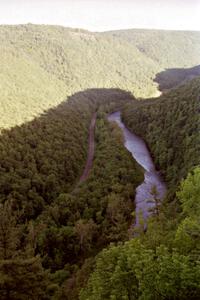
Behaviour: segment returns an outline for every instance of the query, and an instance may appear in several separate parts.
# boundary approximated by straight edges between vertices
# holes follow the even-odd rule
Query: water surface
[[[158,193],[158,198],[161,199],[163,198],[166,192],[166,186],[162,179],[160,175],[156,170],[152,159],[148,149],[144,141],[140,137],[133,133],[129,131],[121,120],[120,112],[114,112],[108,116],[108,121],[115,121],[122,130],[124,138],[124,145],[138,163],[144,170],[144,181],[141,185],[137,187],[136,192],[135,202],[136,208],[136,221],[135,226],[139,225],[139,217],[141,213],[145,222],[150,214],[150,209],[154,207],[155,204],[150,201],[154,198],[151,193],[153,187],[155,186]]]

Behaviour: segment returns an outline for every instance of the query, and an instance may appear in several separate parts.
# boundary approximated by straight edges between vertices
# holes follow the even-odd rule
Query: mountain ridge
[[[153,33],[157,45],[155,48],[153,41],[149,41],[149,35],[153,35],[150,30],[144,31],[139,41],[143,47],[149,48],[149,42],[154,52],[145,54],[137,47],[137,43],[128,41],[126,37],[116,37],[109,33],[98,33],[77,29],[70,29],[59,26],[35,25],[28,25],[10,26],[4,25],[0,27],[0,37],[1,41],[0,58],[2,62],[0,73],[1,84],[0,95],[0,112],[2,116],[0,123],[0,128],[7,128],[21,124],[32,119],[51,107],[55,107],[74,93],[90,88],[118,88],[130,91],[137,97],[144,98],[158,95],[157,85],[154,81],[155,76],[169,66],[178,67],[183,67],[187,64],[190,68],[195,63],[200,63],[197,54],[193,55],[191,53],[199,53],[199,47],[200,33],[186,34],[185,51],[182,50],[182,38],[180,46],[176,40],[176,35],[183,35],[178,33],[164,32],[172,37],[177,48],[181,55],[167,58],[172,60],[164,65],[161,57],[157,62],[155,56],[163,55],[158,46],[163,44],[162,50],[171,44],[170,38],[166,38],[163,43],[158,31]],[[138,42],[135,29],[132,34]],[[194,50],[191,46],[194,41]]]

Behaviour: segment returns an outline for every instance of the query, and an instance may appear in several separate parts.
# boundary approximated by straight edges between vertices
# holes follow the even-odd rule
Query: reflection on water
[[[143,183],[137,187],[136,192],[135,202],[136,208],[136,227],[139,223],[139,216],[141,212],[145,221],[148,217],[150,213],[150,208],[154,207],[154,203],[148,201],[154,198],[151,193],[153,185],[155,186],[158,193],[159,200],[164,197],[166,190],[166,186],[158,172],[156,170],[153,161],[146,145],[142,139],[127,129],[124,124],[121,120],[120,112],[116,112],[108,115],[108,120],[117,122],[118,126],[122,129],[124,137],[124,145],[132,155],[137,162],[142,166],[145,172],[144,175],[145,178]]]

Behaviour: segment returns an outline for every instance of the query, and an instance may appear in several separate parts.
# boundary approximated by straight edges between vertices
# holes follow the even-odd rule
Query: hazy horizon
[[[200,20],[199,16],[200,10],[200,0],[176,0],[160,1],[156,0],[150,1],[146,0],[134,1],[126,0],[122,1],[118,0],[104,0],[100,1],[96,0],[39,0],[32,1],[24,0],[8,0],[5,2],[0,1],[0,24],[28,24],[26,23],[53,25],[59,25],[67,27],[78,28],[94,31],[104,31],[136,28],[174,30],[195,30],[200,31]]]

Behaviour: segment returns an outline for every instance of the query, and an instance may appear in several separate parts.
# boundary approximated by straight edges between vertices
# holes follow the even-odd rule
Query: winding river
[[[163,198],[166,192],[166,186],[158,172],[156,170],[153,161],[146,145],[144,141],[138,136],[128,130],[124,124],[121,120],[120,112],[114,112],[108,116],[108,120],[111,122],[115,121],[122,130],[124,138],[124,145],[138,163],[144,170],[144,181],[141,185],[137,187],[135,200],[136,210],[135,209],[136,217],[135,226],[139,226],[140,214],[142,214],[144,221],[144,225],[146,229],[146,221],[150,213],[150,209],[156,205],[152,202],[148,200],[154,199],[151,193],[152,187],[156,187],[159,199]]]

